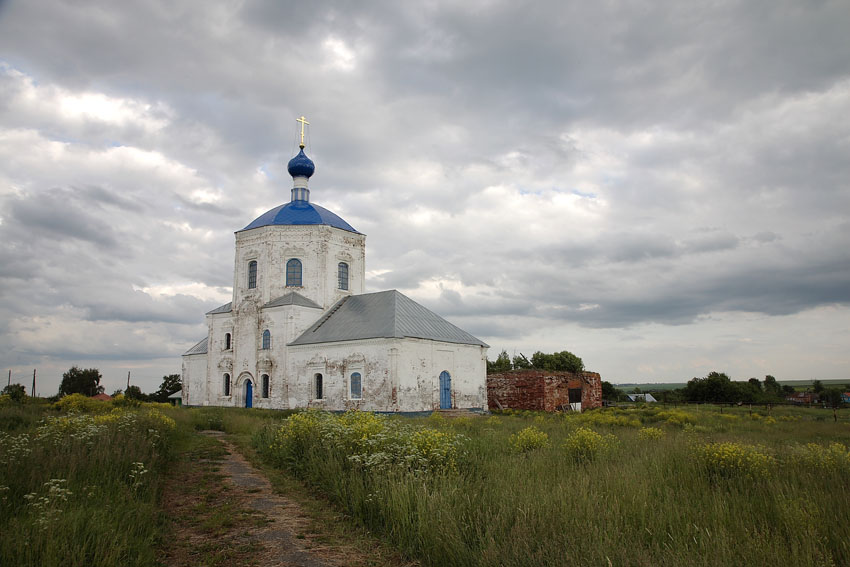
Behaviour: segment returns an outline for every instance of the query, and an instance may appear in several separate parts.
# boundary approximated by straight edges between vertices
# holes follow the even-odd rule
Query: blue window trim
[[[291,258],[286,265],[286,287],[302,287],[302,265],[301,261],[295,258]]]

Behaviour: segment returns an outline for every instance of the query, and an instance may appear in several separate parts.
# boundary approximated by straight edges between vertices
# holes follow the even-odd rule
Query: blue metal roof
[[[325,225],[360,234],[354,228],[336,214],[320,206],[312,204],[306,201],[300,200],[290,202],[275,208],[265,213],[246,226],[242,231],[272,225]]]

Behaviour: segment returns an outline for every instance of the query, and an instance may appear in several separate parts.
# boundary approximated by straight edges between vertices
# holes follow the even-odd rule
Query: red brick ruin
[[[573,390],[573,401],[575,402],[580,389],[581,410],[602,407],[602,397],[601,376],[594,372],[586,372],[574,373],[562,371],[519,370],[487,375],[487,383],[488,405],[490,410],[507,409],[518,409],[553,412],[570,409],[570,390]]]

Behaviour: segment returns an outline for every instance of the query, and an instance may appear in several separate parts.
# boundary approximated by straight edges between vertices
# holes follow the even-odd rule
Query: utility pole
[[[33,372],[33,377],[32,386],[31,397],[35,397],[36,391],[36,369],[34,369]]]
[[[127,382],[127,390],[130,386],[130,371],[128,371]],[[126,389],[125,392],[126,394]]]
[[[11,374],[12,372],[10,368],[9,370],[8,377],[8,381],[7,386],[10,386],[11,382]]]

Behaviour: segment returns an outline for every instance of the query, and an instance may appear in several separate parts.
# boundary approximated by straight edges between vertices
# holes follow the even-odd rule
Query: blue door
[[[451,398],[451,379],[450,374],[446,371],[442,371],[439,377],[440,383],[440,409],[451,409],[452,405]]]
[[[245,385],[245,408],[252,408],[253,396],[253,389],[251,380],[246,380]]]

